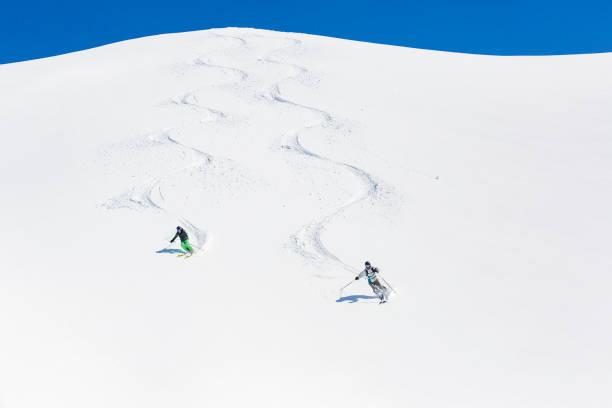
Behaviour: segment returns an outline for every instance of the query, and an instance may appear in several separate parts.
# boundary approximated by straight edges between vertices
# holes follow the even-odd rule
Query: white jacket
[[[373,283],[378,281],[378,279],[377,275],[379,272],[378,268],[374,267],[372,267],[368,270],[369,269],[364,269],[359,275],[358,274],[359,278],[367,277],[369,283]]]

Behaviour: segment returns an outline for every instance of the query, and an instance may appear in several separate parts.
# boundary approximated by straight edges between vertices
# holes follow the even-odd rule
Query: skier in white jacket
[[[365,268],[360,274],[355,277],[355,280],[358,280],[363,277],[366,277],[370,286],[374,292],[376,296],[380,298],[381,302],[386,302],[388,297],[388,292],[386,287],[382,285],[380,281],[377,276],[379,272],[378,268],[372,266],[367,260],[365,263]]]

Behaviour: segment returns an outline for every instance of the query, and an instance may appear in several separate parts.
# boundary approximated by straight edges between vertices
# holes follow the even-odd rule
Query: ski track
[[[315,128],[340,130],[343,126],[331,113],[320,109],[295,102],[283,97],[280,90],[281,83],[288,81],[297,81],[306,86],[311,83],[303,78],[309,75],[309,70],[304,67],[284,62],[274,58],[274,55],[292,49],[300,48],[304,45],[300,40],[288,38],[290,45],[274,50],[260,60],[266,63],[289,66],[298,73],[285,78],[270,87],[269,92],[269,97],[272,101],[290,106],[294,108],[311,112],[321,117],[321,121],[313,125],[309,125],[287,137],[287,142],[280,147],[284,150],[297,153],[304,156],[335,165],[351,173],[360,180],[364,188],[352,198],[328,214],[315,220],[304,226],[289,238],[291,248],[309,262],[319,266],[329,262],[351,273],[358,272],[356,268],[344,262],[326,247],[322,240],[322,235],[329,223],[338,216],[354,205],[368,200],[377,201],[381,190],[381,184],[371,175],[364,170],[350,164],[334,160],[320,155],[304,147],[300,140],[300,134],[304,132]],[[330,278],[326,275],[316,274],[315,276],[322,278]]]
[[[193,163],[170,172],[163,177],[155,177],[140,185],[132,188],[128,191],[118,196],[107,201],[103,206],[108,209],[118,209],[125,208],[138,211],[143,211],[149,209],[168,214],[169,212],[165,207],[165,199],[161,188],[161,184],[164,178],[184,171],[195,167],[199,167],[212,164],[213,160],[212,156],[192,147],[183,145],[171,136],[172,129],[168,129],[159,133],[146,136],[154,143],[165,145],[169,148],[178,150],[184,157],[193,156]],[[185,218],[180,218],[181,223],[189,225],[190,231],[195,238],[192,241],[193,246],[199,250],[203,249],[207,242],[208,234]]]
[[[218,121],[228,119],[228,115],[221,111],[201,105],[198,100],[197,95],[197,91],[191,91],[184,94],[177,98],[170,99],[167,105],[170,105],[182,108],[188,108],[196,112],[201,113],[206,113],[207,117],[201,120],[203,122],[207,122]]]
[[[160,186],[163,179],[164,178],[192,168],[210,164],[214,161],[212,156],[192,147],[186,146],[179,142],[171,136],[172,129],[167,129],[158,133],[148,135],[147,138],[154,143],[164,145],[178,150],[184,157],[195,156],[194,162],[186,166],[179,168],[168,173],[163,177],[155,177],[140,185],[133,187],[128,191],[115,198],[108,200],[103,206],[109,209],[126,208],[138,210],[152,209],[162,211],[166,211],[164,207],[164,197]]]
[[[248,77],[248,73],[242,70],[232,67],[214,64],[205,61],[203,57],[198,57],[192,61],[194,65],[204,67],[216,69],[220,69],[225,72],[229,71],[233,73],[239,77],[239,81],[235,82],[236,81],[231,81],[228,83],[237,85],[241,82],[246,81]]]
[[[280,87],[283,82],[296,81],[305,86],[312,86],[316,83],[307,68],[275,58],[276,54],[288,51],[296,51],[303,47],[302,41],[291,38],[278,38],[291,43],[271,51],[257,61],[288,67],[297,72],[271,85],[265,93],[256,95],[255,99],[262,99],[312,113],[320,117],[320,121],[305,126],[299,131],[284,135],[285,140],[280,149],[336,166],[352,174],[359,179],[363,186],[353,197],[329,213],[310,222],[289,237],[289,247],[312,265],[320,266],[330,263],[350,273],[359,272],[356,268],[344,262],[326,247],[321,236],[331,221],[351,207],[369,200],[373,202],[379,201],[383,189],[381,183],[366,171],[351,164],[324,157],[304,147],[300,139],[302,132],[318,128],[338,131],[349,126],[338,120],[329,112],[313,107],[298,103],[283,97]],[[124,208],[140,210],[151,209],[168,213],[164,205],[164,199],[161,185],[164,177],[157,177],[106,202],[104,206],[109,209]],[[184,155],[195,154],[199,159],[194,163],[168,173],[165,177],[192,168],[211,164],[214,158],[210,155],[192,147],[184,145],[172,137],[169,130],[164,130],[159,135],[158,142],[179,149]],[[166,105],[191,109],[197,112],[206,112],[215,121],[226,119],[228,115],[223,112],[200,105],[196,94],[199,89],[195,89],[170,100]],[[249,79],[249,73],[238,68],[213,63],[205,55],[194,59],[192,63],[196,66],[219,70],[233,75],[234,79],[223,85],[238,89]],[[193,231],[200,250],[209,239],[208,234],[185,218],[178,218]],[[238,43],[238,47],[245,48],[249,45],[246,39],[212,32],[212,35],[232,40]],[[316,277],[329,279],[333,277],[326,274],[315,273]],[[216,50],[206,54],[209,55],[220,50]]]
[[[164,144],[172,148],[177,148],[184,156],[195,155],[199,159],[187,166],[174,170],[162,177],[153,178],[141,185],[133,187],[128,191],[107,201],[103,206],[108,209],[114,209],[125,208],[142,211],[148,209],[168,213],[168,211],[164,206],[164,198],[161,185],[164,178],[186,170],[212,164],[214,159],[212,155],[201,151],[193,147],[184,145],[171,136],[171,128],[158,132],[158,136],[149,136],[154,142]],[[200,105],[197,98],[198,89],[188,92],[177,98],[170,99],[168,105],[179,107],[187,107],[198,112],[206,112],[209,116],[208,121],[218,121],[229,117],[224,112]],[[247,80],[248,73],[236,68],[214,64],[204,61],[203,57],[198,57],[192,61],[195,66],[218,69],[225,73],[230,72],[236,77],[228,83],[237,86]],[[209,234],[204,230],[183,217],[179,217],[181,224],[187,227],[195,239],[192,239],[192,244],[199,252],[209,241]],[[220,35],[216,33],[211,33],[215,36],[231,39],[239,42],[240,47],[246,46],[246,41],[240,38]]]

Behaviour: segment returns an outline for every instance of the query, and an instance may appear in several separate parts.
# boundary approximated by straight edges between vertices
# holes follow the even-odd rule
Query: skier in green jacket
[[[367,260],[365,263],[365,268],[360,274],[355,277],[355,280],[358,280],[362,277],[366,277],[370,286],[374,292],[376,296],[378,296],[382,304],[388,300],[388,292],[386,287],[382,285],[380,281],[377,276],[379,272],[378,268],[371,265]]]
[[[191,256],[193,254],[194,250],[192,246],[191,246],[189,242],[189,238],[186,232],[181,226],[176,226],[177,231],[175,235],[170,242],[173,243],[176,238],[179,237],[181,241],[181,246],[187,253],[188,251]]]

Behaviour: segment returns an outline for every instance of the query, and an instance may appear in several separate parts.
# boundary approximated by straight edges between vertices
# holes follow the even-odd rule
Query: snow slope
[[[327,407],[608,407],[612,405],[611,243],[612,233],[612,55],[497,57],[455,54],[378,45],[305,35],[232,28],[143,38],[58,57],[0,66],[1,197],[0,318],[0,407]],[[380,307],[362,280],[339,292],[367,260],[378,266],[398,294]],[[199,253],[187,260],[176,256],[178,245],[168,243],[178,223],[186,227]]]

